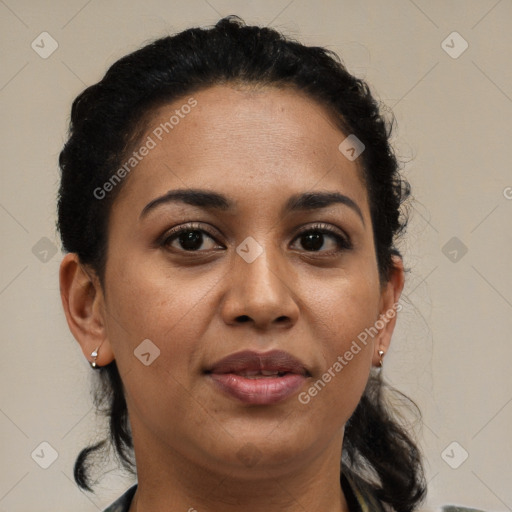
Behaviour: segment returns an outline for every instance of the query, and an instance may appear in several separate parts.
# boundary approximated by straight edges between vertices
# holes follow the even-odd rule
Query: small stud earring
[[[97,347],[91,354],[91,356],[93,359],[92,363],[91,361],[89,362],[91,367],[94,369],[99,369],[100,367],[98,366],[96,361],[98,356],[98,351],[100,347]]]
[[[379,362],[379,367],[381,368],[383,365],[383,355],[386,353],[382,350],[379,350],[378,353],[380,359]]]

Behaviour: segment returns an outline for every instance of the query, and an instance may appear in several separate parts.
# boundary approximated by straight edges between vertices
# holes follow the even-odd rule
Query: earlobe
[[[385,356],[389,349],[393,332],[396,324],[396,319],[399,309],[399,300],[404,286],[405,278],[403,263],[402,258],[397,255],[392,255],[392,266],[388,280],[381,292],[380,311],[380,326],[379,333],[375,339],[374,349],[373,366],[381,367]]]
[[[109,363],[115,358],[107,334],[104,313],[105,309],[102,289],[96,275],[84,267],[75,253],[68,253],[61,262],[59,275],[61,299],[67,322],[70,330],[82,349],[83,354],[90,363],[96,361],[97,366],[103,366]],[[96,359],[92,353],[101,346]]]

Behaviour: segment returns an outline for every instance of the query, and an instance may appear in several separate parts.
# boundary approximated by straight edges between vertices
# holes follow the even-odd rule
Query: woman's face
[[[322,106],[295,91],[272,88],[252,90],[217,85],[161,108],[151,121],[138,149],[138,158],[113,206],[109,227],[109,240],[102,309],[106,340],[100,352],[112,349],[123,381],[135,441],[163,455],[174,453],[210,468],[227,467],[243,469],[256,461],[263,469],[303,461],[342,441],[343,426],[353,412],[364,389],[372,363],[376,364],[377,337],[367,336],[366,345],[360,341],[396,296],[379,282],[368,199],[357,160],[349,160],[337,148],[347,135],[340,132]],[[248,375],[259,355],[275,350],[284,351],[301,363],[295,368],[283,359],[262,359],[264,369],[288,372],[285,376]],[[215,365],[219,360],[241,351],[254,351],[253,357],[235,359],[235,367]],[[198,194],[186,200],[169,197],[176,189],[188,194],[193,190],[215,195],[216,199],[206,200]],[[339,194],[339,200],[315,200],[303,194]],[[182,236],[174,234],[178,228],[186,228]]]

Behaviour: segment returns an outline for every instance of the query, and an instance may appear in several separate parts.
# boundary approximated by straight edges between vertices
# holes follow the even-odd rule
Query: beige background
[[[89,393],[92,372],[67,328],[59,299],[58,274],[61,252],[55,229],[55,196],[59,178],[57,158],[65,138],[71,102],[84,87],[98,81],[112,62],[150,39],[196,25],[212,25],[221,15],[238,14],[249,23],[270,25],[306,43],[326,46],[338,52],[352,72],[367,79],[380,99],[393,108],[399,125],[394,140],[415,194],[407,240],[401,245],[410,271],[405,292],[405,305],[385,368],[387,379],[418,402],[425,416],[420,440],[426,457],[430,492],[424,510],[437,510],[444,503],[460,503],[491,511],[512,510],[511,462],[512,458],[512,344],[510,338],[512,303],[512,170],[511,118],[512,114],[512,2],[508,0],[451,1],[439,0],[348,0],[316,1],[152,0],[127,2],[91,0],[0,0],[0,37],[2,48],[0,79],[1,166],[0,221],[3,248],[0,269],[1,358],[0,425],[1,439],[0,512],[69,510],[93,512],[106,506],[132,483],[115,469],[102,480],[96,495],[85,495],[73,484],[72,467],[76,455],[98,428]],[[59,43],[56,51],[44,60],[30,45],[45,30]],[[456,59],[444,50],[441,43],[455,30],[470,46]],[[50,452],[41,442],[48,442],[59,456],[47,470],[40,467],[30,455],[34,450],[48,459]],[[446,42],[452,55],[462,48],[463,41],[452,35]],[[470,456],[456,469],[461,460],[464,449]]]

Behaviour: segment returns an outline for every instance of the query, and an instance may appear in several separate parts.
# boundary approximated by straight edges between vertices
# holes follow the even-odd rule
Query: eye
[[[216,242],[215,235],[211,233],[200,224],[194,223],[188,224],[176,227],[165,233],[160,244],[165,247],[187,252],[198,252],[212,250],[216,247],[225,248]],[[294,240],[301,240],[303,249],[309,252],[319,252],[331,254],[351,249],[352,245],[349,239],[325,224],[317,224],[301,230]],[[209,241],[210,247],[205,248],[204,244]],[[328,247],[324,247],[329,240]]]
[[[169,247],[188,252],[199,252],[206,239],[215,242],[214,236],[198,224],[186,224],[188,225],[179,226],[167,232],[164,236],[161,242],[161,246]],[[214,244],[209,243],[210,247],[204,248],[202,250],[210,250],[220,245],[216,243]],[[178,248],[174,244],[175,241],[178,245]]]
[[[302,247],[308,252],[323,252],[328,254],[340,252],[346,250],[352,249],[352,245],[349,239],[325,224],[315,224],[317,225],[310,226],[302,230],[294,240],[302,239]],[[331,240],[331,242],[325,250],[322,250],[326,241],[326,238]]]

